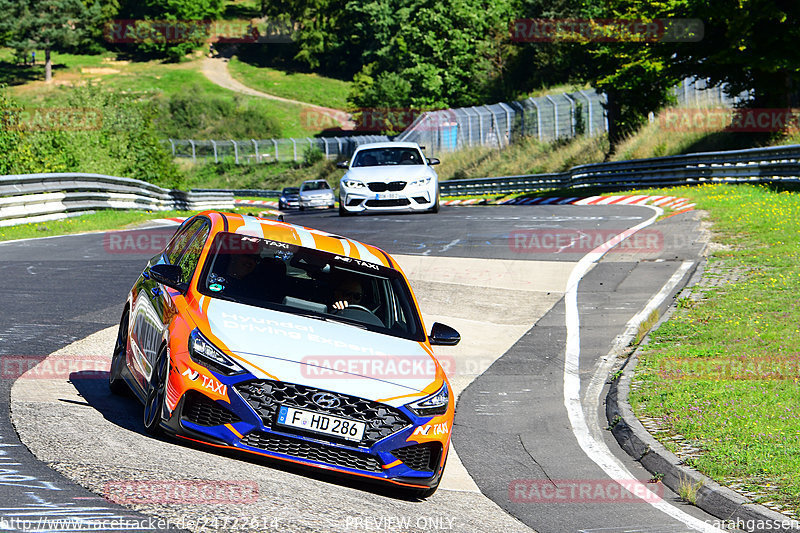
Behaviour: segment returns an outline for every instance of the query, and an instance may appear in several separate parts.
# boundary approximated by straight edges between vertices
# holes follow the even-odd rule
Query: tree
[[[6,43],[10,47],[27,56],[30,51],[45,50],[45,81],[50,82],[52,78],[51,50],[73,44],[85,33],[84,22],[96,15],[95,11],[99,11],[99,7],[96,3],[90,10],[79,0],[0,0],[0,12],[4,13],[0,25],[0,32],[10,35]]]
[[[136,20],[132,29],[136,37],[132,47],[136,53],[146,56],[165,57],[173,61],[178,61],[186,54],[204,44],[210,36],[208,28],[200,22],[220,19],[223,11],[224,0],[129,0],[121,6],[119,12],[121,17]]]

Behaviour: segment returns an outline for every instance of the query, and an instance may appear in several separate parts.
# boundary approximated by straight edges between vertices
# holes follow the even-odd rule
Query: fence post
[[[322,139],[324,146],[324,151],[326,159],[329,159],[329,151],[327,139],[323,138]]]
[[[589,136],[592,136],[593,132],[592,117],[592,101],[587,95],[584,90],[579,90],[579,93],[586,99],[588,110],[587,108],[588,117],[587,124],[588,128],[587,131]]]
[[[537,137],[540,142],[542,139],[542,130],[541,113],[538,105],[533,97],[530,97],[529,99],[533,105],[536,111],[537,125]]]
[[[195,141],[190,139],[189,142],[191,146],[192,150],[192,159],[193,163],[196,163],[196,152]]]
[[[297,153],[297,147],[296,142],[294,138],[290,138],[291,142],[292,140],[293,148],[293,153],[294,159],[292,160],[296,161],[298,160]]]
[[[235,164],[238,165],[239,163],[238,146],[235,140],[231,139],[232,144],[233,144],[235,156]]]
[[[176,153],[174,140],[170,138],[168,140],[171,146],[171,149],[173,158],[174,158]]]
[[[254,146],[254,150],[255,158],[256,163],[260,162],[260,159],[258,149],[258,144],[256,140],[255,139],[251,139],[252,142]]]
[[[575,110],[575,101],[567,93],[563,93],[563,95],[570,103],[570,111],[571,119],[570,123],[571,133],[571,137],[575,137],[575,127],[576,123]]]
[[[504,111],[506,115],[506,145],[510,144],[511,134],[511,112],[510,107],[506,104],[501,102],[499,104]]]
[[[272,139],[273,145],[274,143],[275,157],[275,161],[278,162],[279,160],[278,144],[276,140],[274,139]]]
[[[216,141],[212,140],[211,141],[213,147],[214,157],[215,163],[218,163],[218,159],[217,146]]]
[[[548,101],[552,103],[554,111],[554,139],[559,139],[558,114],[558,107],[556,103],[549,95],[545,95],[545,97]]]

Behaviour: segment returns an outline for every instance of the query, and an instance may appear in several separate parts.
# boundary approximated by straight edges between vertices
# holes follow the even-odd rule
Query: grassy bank
[[[800,289],[800,193],[780,192],[757,186],[714,185],[661,191],[690,198],[708,213],[719,248],[710,259],[706,285],[695,288],[693,297],[680,300],[677,312],[651,335],[651,342],[643,348],[631,401],[637,416],[653,421],[660,430],[656,434],[668,448],[678,451],[673,437],[690,445],[697,452],[682,458],[685,462],[719,481],[755,494],[759,502],[773,502],[784,511],[800,512],[800,408],[797,400],[800,393],[800,377],[797,346],[800,341],[800,307],[796,299]]]
[[[229,60],[228,67],[231,75],[246,86],[273,95],[321,106],[337,109],[346,109],[350,83],[312,73],[288,72],[264,66],[259,66],[245,62],[234,57]]]

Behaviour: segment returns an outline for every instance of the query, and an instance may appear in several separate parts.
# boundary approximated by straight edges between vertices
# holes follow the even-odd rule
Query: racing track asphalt
[[[603,475],[576,446],[564,416],[561,376],[564,343],[563,302],[559,304],[463,394],[458,406],[454,441],[464,462],[481,490],[523,522],[540,531],[573,531],[636,525],[647,531],[679,530],[680,525],[645,504],[515,504],[508,499],[509,479],[603,479]],[[106,252],[98,234],[0,245],[4,308],[0,321],[0,358],[22,355],[42,357],[71,342],[117,322],[118,308],[148,254],[114,256]],[[443,208],[439,215],[376,216],[341,219],[325,211],[290,214],[288,220],[373,243],[394,254],[537,260],[577,261],[583,253],[520,253],[508,244],[511,231],[554,231],[560,228],[622,230],[650,217],[650,210],[639,207],[594,207],[540,206],[524,207]],[[690,236],[696,225],[683,214],[660,224],[664,235],[672,234],[676,250],[665,248],[660,261],[625,256],[607,257],[582,282],[579,295],[582,315],[582,370],[592,370],[595,361],[606,354],[615,334],[675,270],[676,262],[697,253]],[[11,450],[17,473],[55,484],[61,491],[20,487],[21,483],[0,484],[0,501],[16,507],[32,504],[44,495],[63,506],[90,503],[113,508],[94,494],[78,488],[33,459],[17,440],[7,421],[0,428],[5,451]],[[607,444],[630,469],[646,479],[646,475],[606,437]],[[533,392],[523,403],[502,401],[513,390]],[[1,382],[3,407],[7,413],[9,380]],[[117,507],[115,512],[131,515]]]

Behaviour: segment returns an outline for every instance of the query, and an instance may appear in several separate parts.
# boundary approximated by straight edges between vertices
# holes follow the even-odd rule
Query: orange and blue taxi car
[[[443,368],[434,356],[431,345],[454,345],[461,339],[454,329],[435,322],[429,334],[425,329],[416,300],[398,263],[385,251],[344,237],[277,221],[209,211],[185,220],[162,252],[150,260],[130,292],[124,307],[110,369],[110,389],[117,394],[132,391],[144,405],[143,425],[150,434],[164,433],[187,440],[394,484],[404,491],[425,497],[435,492],[443,473],[452,430],[454,399]]]

